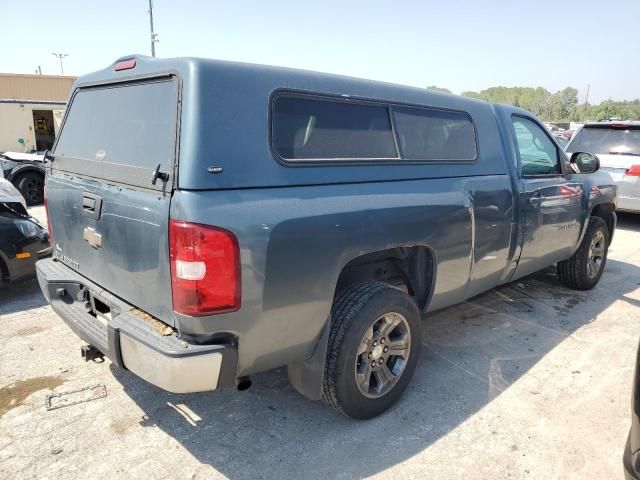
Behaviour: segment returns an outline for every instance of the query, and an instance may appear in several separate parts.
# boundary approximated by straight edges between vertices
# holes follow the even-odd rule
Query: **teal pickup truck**
[[[598,157],[579,151],[568,158],[539,121],[529,111],[421,89],[298,70],[192,58],[165,59],[131,56],[76,81],[55,147],[47,155],[46,199],[53,257],[36,263],[40,286],[51,306],[84,342],[83,355],[88,359],[103,356],[151,383],[172,392],[210,391],[226,387],[249,388],[254,373],[286,365],[291,384],[308,399],[323,400],[340,412],[355,418],[373,418],[395,403],[409,383],[421,351],[421,321],[429,322],[429,313],[555,264],[560,280],[570,288],[592,289],[602,275],[616,224],[616,188],[609,175],[598,171]]]

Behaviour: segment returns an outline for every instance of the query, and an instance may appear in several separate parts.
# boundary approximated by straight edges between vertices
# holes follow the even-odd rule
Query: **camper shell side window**
[[[422,162],[451,163],[475,161],[477,157],[476,134],[471,116],[465,112],[425,107],[397,105],[310,94],[280,92],[272,97],[270,142],[272,151],[278,160],[286,164],[309,164],[362,161],[398,163],[403,162],[417,163]]]

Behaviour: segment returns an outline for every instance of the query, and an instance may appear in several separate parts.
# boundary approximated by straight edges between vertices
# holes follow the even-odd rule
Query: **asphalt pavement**
[[[0,290],[0,478],[94,479],[317,478],[355,478],[604,479],[622,479],[621,457],[629,425],[631,383],[634,355],[640,333],[640,216],[621,215],[602,282],[591,292],[577,292],[561,287],[552,268],[424,317],[422,358],[411,385],[403,399],[391,411],[371,421],[355,421],[341,416],[319,402],[307,401],[288,385],[285,368],[256,375],[251,390],[178,395],[161,391],[106,361],[85,363],[79,356],[82,343],[48,307],[35,281]],[[70,395],[52,398],[54,410],[45,409],[46,394],[76,391]],[[41,206],[32,212],[44,220]],[[106,397],[100,388],[88,388],[97,384],[106,386]]]

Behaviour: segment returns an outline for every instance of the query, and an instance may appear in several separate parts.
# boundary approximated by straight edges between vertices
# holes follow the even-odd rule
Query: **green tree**
[[[463,91],[461,94],[461,96],[463,96],[471,98],[480,99],[479,93],[478,92],[470,91]]]
[[[553,94],[556,100],[554,105],[553,114],[554,118],[561,120],[565,120],[570,119],[578,104],[578,90],[572,87],[566,87],[566,88]]]
[[[605,120],[614,117],[624,120],[640,120],[640,99],[619,101],[610,99],[597,104],[579,104],[578,95],[578,90],[572,87],[567,87],[553,93],[542,87],[509,87],[497,86],[478,91],[465,91],[461,93],[462,96],[519,107],[529,111],[545,121],[596,121]],[[434,86],[430,86],[428,89],[450,93],[448,89]]]

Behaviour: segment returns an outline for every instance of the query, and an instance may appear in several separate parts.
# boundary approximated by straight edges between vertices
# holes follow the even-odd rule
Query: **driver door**
[[[583,218],[583,184],[570,180],[565,171],[563,154],[552,140],[545,129],[535,120],[526,116],[512,115],[512,125],[518,154],[519,186],[519,208],[521,219],[521,253],[515,273],[516,278],[529,274],[570,257],[578,241]]]

